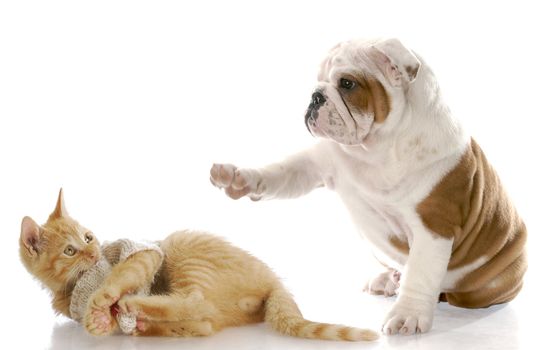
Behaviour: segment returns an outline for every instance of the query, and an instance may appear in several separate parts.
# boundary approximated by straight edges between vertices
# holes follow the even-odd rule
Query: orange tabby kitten
[[[336,325],[311,322],[304,319],[290,294],[283,286],[275,274],[261,261],[244,251],[216,237],[199,232],[181,231],[171,235],[159,243],[165,258],[152,251],[141,251],[115,265],[101,287],[90,297],[83,324],[90,333],[97,335],[112,334],[118,326],[113,314],[115,309],[136,314],[138,319],[134,335],[175,336],[207,336],[224,328],[265,321],[282,334],[307,338],[338,340],[374,340],[379,336],[373,331]],[[69,216],[65,208],[61,189],[55,210],[44,225],[39,226],[29,217],[23,217],[20,241],[20,253],[22,262],[30,273],[41,281],[52,293],[54,310],[70,318],[69,309],[72,290],[78,277],[97,262],[102,252],[100,244],[91,232]],[[133,295],[132,292],[151,283],[152,287],[151,296]]]

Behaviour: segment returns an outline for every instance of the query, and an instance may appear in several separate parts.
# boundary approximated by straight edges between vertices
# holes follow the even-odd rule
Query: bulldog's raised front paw
[[[254,170],[246,169],[239,169],[235,166],[230,164],[214,164],[211,169],[210,174],[210,179],[213,185],[219,188],[223,188],[228,196],[233,199],[238,199],[244,196],[249,195],[252,200],[256,200],[260,198],[254,193],[257,189],[259,181],[257,176]]]
[[[384,321],[382,332],[387,335],[399,334],[406,335],[411,335],[417,333],[423,333],[427,332],[431,329],[433,320],[434,304],[414,299],[406,299],[399,299],[394,305]]]

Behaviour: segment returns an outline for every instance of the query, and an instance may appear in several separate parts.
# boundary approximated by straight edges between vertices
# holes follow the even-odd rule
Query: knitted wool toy
[[[112,266],[127,259],[132,255],[141,251],[152,250],[157,252],[163,257],[163,253],[157,244],[144,242],[137,242],[127,239],[121,239],[114,242],[107,242],[102,245],[102,255],[99,261],[91,268],[84,273],[77,281],[72,293],[70,305],[70,314],[71,318],[79,322],[83,320],[89,298],[102,284],[111,271]],[[132,314],[126,314],[119,312],[116,316],[121,331],[126,334],[131,334],[136,326],[136,316]],[[141,290],[137,291],[138,294],[148,294],[150,290],[149,284]]]

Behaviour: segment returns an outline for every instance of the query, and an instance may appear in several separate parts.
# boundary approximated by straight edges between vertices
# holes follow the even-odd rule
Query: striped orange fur
[[[216,236],[196,231],[181,231],[170,235],[159,244],[165,256],[162,262],[157,254],[148,251],[140,252],[115,266],[101,289],[93,296],[89,306],[89,316],[102,311],[106,317],[111,317],[110,308],[116,304],[121,311],[136,313],[139,321],[134,335],[173,336],[208,336],[224,328],[266,321],[277,331],[286,335],[315,339],[356,341],[377,339],[378,335],[374,331],[337,325],[313,322],[304,319],[293,298],[270,268],[254,256]],[[20,244],[21,259],[30,273],[41,281],[53,294],[53,307],[57,312],[67,315],[73,280],[82,270],[91,266],[100,249],[96,240],[87,243],[84,234],[91,233],[67,215],[61,193],[56,210],[45,224],[40,226],[27,217],[23,220]],[[85,316],[85,327],[93,334],[111,334],[117,326],[113,318],[108,326],[99,326],[92,317]],[[152,282],[152,295],[142,296],[131,294],[134,290]],[[77,251],[71,257],[64,253],[70,243]]]

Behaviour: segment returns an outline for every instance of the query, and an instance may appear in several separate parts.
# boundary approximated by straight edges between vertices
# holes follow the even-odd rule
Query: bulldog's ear
[[[387,39],[374,44],[372,52],[376,62],[379,67],[383,72],[392,85],[398,87],[403,85],[403,82],[411,83],[416,79],[421,63],[416,56],[397,39]]]
[[[34,220],[27,216],[25,216],[22,221],[20,239],[21,243],[26,249],[31,256],[36,256],[39,252],[39,247],[41,231],[40,227]]]

